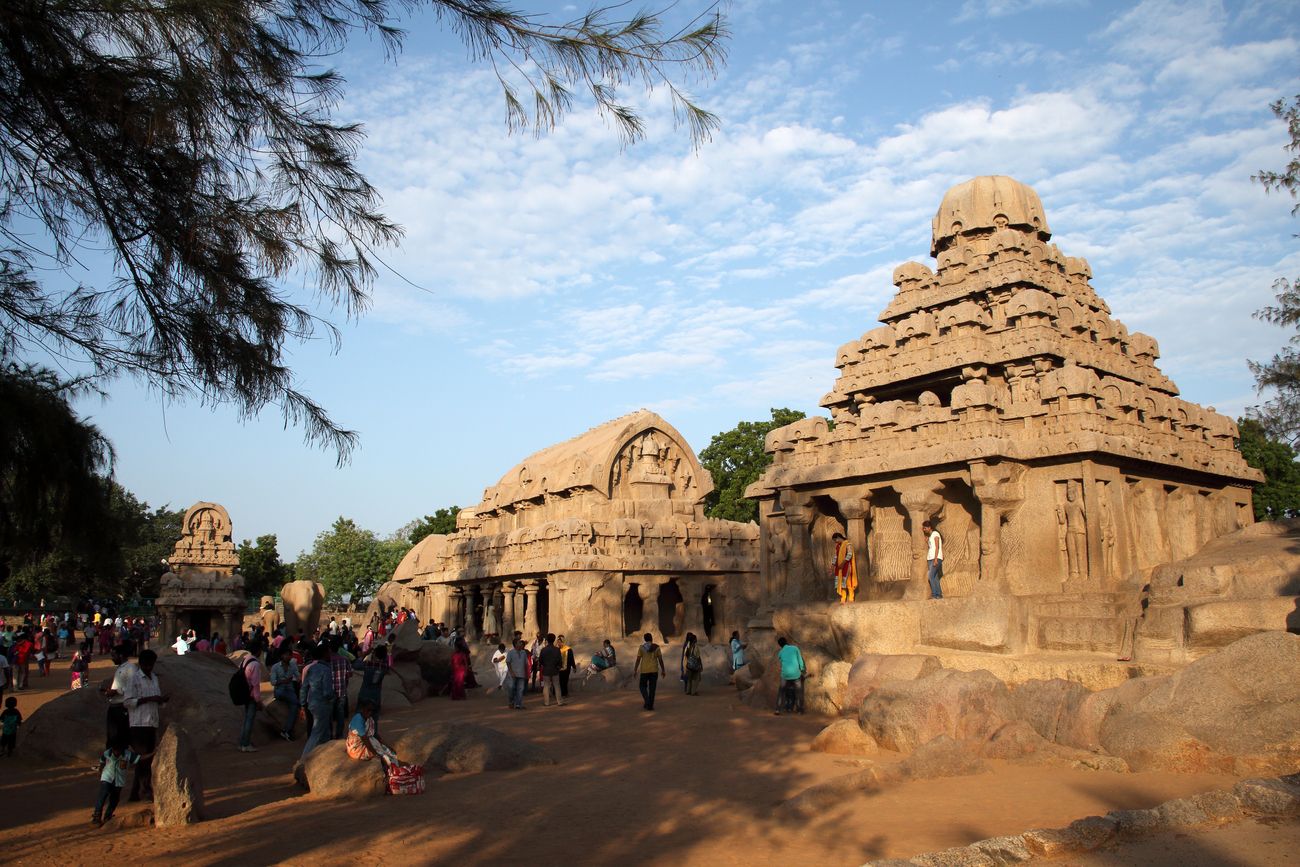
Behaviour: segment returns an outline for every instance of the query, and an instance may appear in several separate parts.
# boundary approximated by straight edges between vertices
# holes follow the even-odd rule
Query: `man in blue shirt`
[[[790,643],[783,637],[778,637],[777,642],[779,647],[778,658],[780,665],[781,684],[776,715],[780,715],[783,709],[791,713],[795,710],[800,683],[806,672],[806,665],[798,647]],[[802,713],[802,706],[797,709]]]

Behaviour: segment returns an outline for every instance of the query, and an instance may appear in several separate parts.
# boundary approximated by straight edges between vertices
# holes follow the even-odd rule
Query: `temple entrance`
[[[188,615],[189,628],[193,629],[199,638],[208,638],[211,634],[212,612],[200,610],[190,611]]]
[[[659,586],[658,605],[658,625],[661,636],[666,637],[674,637],[680,634],[684,618],[684,601],[676,580],[671,580]]]
[[[633,584],[628,586],[623,602],[623,636],[630,636],[639,632],[642,621],[644,606],[639,593],[639,585]]]
[[[537,607],[536,617],[538,628],[544,634],[549,632],[549,585],[547,581],[540,580],[538,592],[535,598]]]

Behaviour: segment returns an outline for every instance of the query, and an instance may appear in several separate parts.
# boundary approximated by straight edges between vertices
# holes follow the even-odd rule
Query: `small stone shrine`
[[[190,507],[183,519],[181,537],[167,561],[170,570],[161,577],[161,591],[156,601],[156,607],[161,618],[163,643],[170,644],[175,636],[191,628],[201,637],[216,633],[228,638],[241,628],[246,605],[243,576],[235,573],[239,561],[232,538],[232,528],[228,512],[220,504],[201,502]]]
[[[1263,478],[1235,449],[1236,426],[1232,419],[1179,398],[1177,386],[1157,368],[1157,340],[1124,327],[1090,285],[1089,263],[1053,246],[1044,208],[1034,190],[1006,176],[977,177],[949,190],[934,217],[931,252],[938,270],[910,261],[893,272],[897,293],[875,327],[837,351],[838,382],[822,401],[832,418],[808,418],[772,432],[765,445],[775,461],[747,493],[759,499],[766,606],[830,600],[831,533],[845,531],[858,559],[859,603],[927,599],[924,520],[932,519],[945,540],[943,601],[887,613],[895,653],[917,644],[1005,653],[1049,649],[1115,652],[1131,638],[1132,608],[1152,567],[1192,555],[1208,542],[1252,523],[1252,486]]]
[[[703,516],[703,502],[713,483],[682,436],[658,414],[643,410],[613,420],[531,456],[504,475],[477,506],[460,511],[454,535],[429,535],[411,550],[376,598],[383,604],[410,607],[423,619],[464,626],[471,639],[521,630],[530,636],[540,630],[566,634],[570,639],[613,640],[647,631],[670,638],[692,630],[703,640],[726,641],[731,629],[743,628],[757,604],[758,527]]]

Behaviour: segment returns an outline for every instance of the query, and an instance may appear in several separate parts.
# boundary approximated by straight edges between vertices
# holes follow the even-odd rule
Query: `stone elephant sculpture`
[[[290,635],[296,635],[301,632],[312,636],[319,626],[321,612],[325,598],[325,590],[321,583],[304,580],[297,580],[284,585],[281,590],[284,609],[284,623]]]

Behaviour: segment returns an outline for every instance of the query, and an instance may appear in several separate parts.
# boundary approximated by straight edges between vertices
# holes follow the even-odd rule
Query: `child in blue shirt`
[[[141,759],[152,755],[152,753],[138,754],[129,748],[114,743],[102,755],[99,791],[91,822],[96,827],[111,819],[119,803],[121,792],[127,781],[127,770]],[[107,803],[107,812],[103,810]]]

